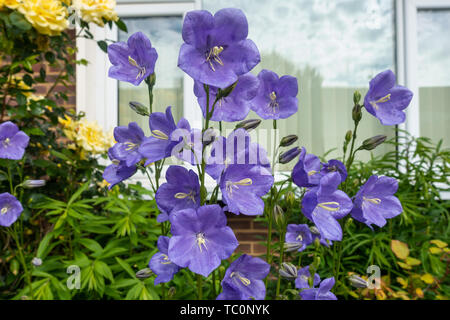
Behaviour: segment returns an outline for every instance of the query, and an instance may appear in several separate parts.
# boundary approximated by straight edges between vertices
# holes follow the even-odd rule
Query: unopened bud
[[[149,116],[148,108],[142,104],[138,102],[132,101],[129,103],[130,108],[138,114],[144,116]]]
[[[168,297],[171,298],[175,296],[176,292],[176,288],[172,286],[172,287],[169,288],[168,293]]]
[[[39,257],[34,257],[32,260],[32,262],[33,266],[38,267],[42,265],[42,259],[38,258]]]
[[[320,232],[316,226],[311,226],[310,229],[311,233],[315,235],[320,235]]]
[[[142,269],[137,272],[136,273],[136,277],[139,279],[145,279],[150,277],[153,273],[153,271],[149,268],[145,268],[143,269]]]
[[[386,140],[387,136],[383,135],[378,135],[371,138],[364,140],[360,148],[359,146],[360,151],[361,150],[372,150],[376,148],[377,146],[381,144]]]
[[[238,82],[238,80],[228,87],[224,89],[218,89],[217,95],[216,96],[216,100],[218,100],[222,98],[227,97],[233,91],[236,86]]]
[[[281,228],[284,224],[285,220],[285,217],[283,209],[279,205],[275,205],[273,211],[273,215],[275,222],[277,225],[277,226]]]
[[[246,129],[244,130],[250,131],[256,128],[260,125],[261,121],[260,119],[249,119],[238,123],[235,127],[235,130],[241,128]]]
[[[28,189],[41,187],[44,186],[45,186],[46,182],[45,180],[26,180],[20,185],[24,188],[28,188]]]
[[[280,142],[280,147],[286,147],[291,145],[297,141],[298,140],[298,136],[296,135],[290,135],[283,137]]]
[[[358,104],[356,104],[353,109],[352,113],[352,117],[355,123],[359,123],[362,117],[362,110],[361,112],[362,107]]]
[[[353,101],[355,105],[359,104],[359,103],[361,99],[361,93],[359,91],[355,91],[353,97]]]
[[[292,207],[295,203],[295,196],[294,192],[290,191],[288,191],[285,196],[286,201],[288,205]]]
[[[296,279],[298,275],[297,268],[292,263],[288,263],[284,262],[279,270],[279,274],[283,277],[287,279],[292,280]]]
[[[288,163],[294,159],[301,153],[301,149],[297,147],[295,147],[285,152],[280,154],[279,159],[279,163],[283,164],[287,164]]]
[[[152,74],[148,76],[145,80],[145,81],[149,86],[153,88],[154,84],[155,86],[156,80],[156,75],[157,74],[153,73]]]
[[[348,143],[351,141],[352,137],[352,131],[350,130],[348,131],[347,132],[345,136],[345,140],[347,144]]]
[[[367,281],[356,275],[352,275],[349,277],[349,281],[352,286],[358,288],[366,288],[368,285]]]
[[[285,243],[284,244],[284,251],[286,252],[290,252],[297,251],[304,245],[301,243],[297,242],[293,242],[291,243],[287,242]]]
[[[215,141],[217,135],[215,129],[211,127],[206,130],[205,131],[203,134],[203,144],[206,146],[210,145],[211,143]]]

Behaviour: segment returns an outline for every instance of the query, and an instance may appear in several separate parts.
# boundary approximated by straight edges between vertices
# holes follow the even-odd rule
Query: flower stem
[[[197,279],[197,288],[198,296],[198,300],[202,300],[203,296],[202,288],[203,280],[201,275],[198,274],[196,275]]]
[[[279,268],[281,268],[283,262],[284,254],[284,249],[285,235],[285,231],[281,231],[283,232],[280,235],[280,255],[279,264]],[[279,297],[280,290],[281,276],[279,272],[278,274],[277,284],[276,291],[276,298],[274,299],[278,299]]]
[[[31,273],[29,273],[28,269],[23,252],[22,246],[20,242],[17,234],[17,230],[15,228],[15,224],[14,226],[11,230],[11,235],[12,237],[15,241],[17,246],[17,250],[19,255],[19,259],[23,267],[24,271],[24,275],[29,288],[29,294],[31,299],[33,299],[33,293],[31,277]]]

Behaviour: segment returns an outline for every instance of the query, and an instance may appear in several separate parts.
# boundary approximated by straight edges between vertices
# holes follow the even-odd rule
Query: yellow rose
[[[71,118],[66,115],[64,119],[59,117],[58,120],[59,123],[63,125],[63,131],[67,138],[71,140],[75,140],[76,134],[76,124]]]
[[[95,154],[100,154],[106,152],[108,148],[108,139],[106,135],[103,131],[101,127],[95,122],[90,122],[85,119],[81,119],[78,123],[76,130],[76,141],[79,146],[86,151]]]
[[[67,8],[62,5],[61,1],[57,0],[27,0],[20,3],[18,9],[39,33],[51,36],[59,35],[64,30],[68,27],[67,14],[68,16]]]
[[[80,13],[83,20],[87,22],[92,22],[102,27],[104,26],[103,18],[108,21],[117,21],[118,17],[115,11],[116,1],[114,0],[73,0],[72,4],[76,10]]]
[[[19,5],[20,0],[0,0],[0,9],[4,7],[7,7],[11,9],[16,9]]]

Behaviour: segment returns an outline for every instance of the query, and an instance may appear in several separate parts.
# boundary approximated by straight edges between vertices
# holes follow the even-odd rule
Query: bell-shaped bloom
[[[238,215],[241,213],[247,215],[259,215],[263,214],[264,208],[264,201],[260,198],[269,192],[274,182],[274,178],[269,170],[261,166],[255,165],[238,165],[233,164],[228,166],[220,177],[219,183],[223,198],[223,200],[227,205],[226,210]]]
[[[136,165],[128,166],[126,165],[126,161],[122,160],[115,159],[110,149],[108,152],[109,157],[112,162],[112,164],[106,167],[103,173],[103,177],[110,185],[107,187],[110,189],[119,183],[129,178],[134,175],[137,171]]]
[[[266,289],[263,280],[268,274],[270,270],[270,265],[260,258],[250,256],[246,254],[244,254],[230,264],[221,283],[224,291],[217,298],[217,300],[232,300],[230,299],[247,300],[251,299],[260,300],[264,300],[266,293]]]
[[[372,223],[382,228],[386,223],[386,219],[393,218],[400,214],[403,210],[402,206],[398,198],[394,196],[398,188],[398,181],[394,178],[383,176],[379,177],[373,174],[360,189],[354,198],[354,206],[351,212],[351,216],[355,219],[371,227]]]
[[[306,224],[300,224],[298,225],[294,224],[290,224],[287,226],[287,230],[285,238],[286,243],[295,243],[299,245],[298,253],[304,250],[308,245],[312,243],[312,236],[311,232],[309,228]]]
[[[0,158],[14,160],[21,160],[24,154],[25,149],[28,145],[29,141],[29,137],[14,124],[10,120],[0,124]]]
[[[130,167],[138,163],[142,158],[142,156],[139,152],[139,148],[145,137],[143,130],[140,128],[136,122],[132,122],[125,126],[119,126],[114,129],[114,137],[117,142],[110,150],[112,157],[120,161],[125,161],[126,166]]]
[[[128,38],[127,43],[123,42],[117,42],[108,46],[108,56],[112,65],[109,70],[109,77],[122,81],[128,82],[136,86],[140,84],[145,78],[154,73],[154,68],[158,55],[156,51],[152,46],[151,41],[141,32],[136,32]]]
[[[187,162],[193,165],[201,164],[202,160],[203,143],[207,142],[203,139],[203,134],[201,129],[194,128],[190,130],[180,128],[175,130],[172,134],[172,141],[178,141],[178,143],[172,148],[171,155],[179,159]],[[205,140],[207,135],[205,131]]]
[[[287,75],[280,77],[275,73],[264,68],[258,75],[259,83],[258,91],[256,96],[252,101],[252,110],[258,114],[262,119],[285,119],[296,113],[298,109],[298,101],[297,97],[298,91],[298,85],[297,78]]]
[[[188,122],[185,118],[181,118],[176,125],[171,111],[171,107],[169,106],[164,113],[160,112],[154,112],[149,117],[149,125],[151,132],[151,136],[145,139],[137,151],[147,159],[145,165],[146,165],[171,156],[171,152],[174,146],[176,146],[180,139],[172,139],[172,134],[175,130],[180,129],[190,131],[190,126]]]
[[[164,283],[168,282],[173,279],[173,277],[181,268],[169,260],[168,253],[169,241],[169,237],[165,236],[160,236],[157,241],[157,245],[159,252],[154,255],[149,262],[148,266],[157,276],[154,281],[154,284],[157,285],[160,283]]]
[[[198,176],[193,170],[188,170],[181,166],[171,165],[166,172],[166,183],[162,184],[157,191],[155,198],[158,207],[162,213],[158,217],[158,222],[163,222],[168,220],[170,213],[176,211],[187,208],[197,209],[200,205],[200,188]]]
[[[305,289],[303,290],[299,293],[302,300],[337,300],[337,297],[331,292],[330,291],[333,286],[334,286],[335,282],[334,276],[330,278],[325,279],[320,283],[319,288],[313,288]]]
[[[255,165],[262,166],[270,170],[270,162],[267,156],[267,152],[257,143],[251,142],[250,134],[244,129],[240,128],[235,130],[226,138],[222,137],[218,137],[212,146],[211,154],[207,161],[206,172],[214,179],[218,180],[226,168],[231,164],[248,165]]]
[[[250,110],[251,105],[251,101],[256,95],[259,82],[256,76],[250,73],[248,73],[239,77],[237,83],[229,95],[221,98],[216,102],[211,120],[216,121],[224,121],[229,122],[240,121],[246,118]],[[198,101],[203,113],[203,116],[206,117],[207,101],[207,95],[204,88],[204,85],[197,80],[194,85],[194,92],[197,97]],[[210,86],[209,91],[209,112],[212,112],[212,106],[219,92],[219,88]]]
[[[178,66],[195,80],[205,84],[220,88],[225,88],[231,85],[237,81],[239,76],[247,73],[257,65],[260,61],[260,54],[255,44],[251,40],[247,39],[248,31],[248,23],[244,14],[240,9],[232,8],[225,8],[216,12],[214,16],[209,12],[204,10],[196,10],[188,12],[185,17],[182,30],[182,35],[184,42],[180,49],[178,61]]]
[[[8,227],[12,225],[20,216],[23,210],[23,208],[21,204],[14,196],[9,193],[5,192],[0,194],[0,226]]]
[[[306,148],[302,147],[299,159],[292,172],[292,179],[295,184],[300,187],[313,187],[318,185],[321,178],[322,178],[321,169],[321,163],[319,158],[313,154],[307,154]]]
[[[364,101],[364,106],[368,112],[377,118],[378,118],[382,125],[396,125],[404,122],[406,117],[406,116],[403,110],[408,107],[414,94],[407,88],[402,86],[396,85],[396,78],[394,73],[390,70],[387,70],[380,73],[370,81],[369,90],[366,95]]]
[[[297,277],[295,281],[295,286],[297,289],[301,289],[310,288],[309,280],[312,276],[310,273],[309,265],[305,267],[300,269],[299,269],[297,273]],[[317,286],[320,282],[320,277],[316,272],[313,277],[313,287]]]
[[[338,172],[341,178],[341,183],[345,181],[347,177],[347,171],[345,166],[342,162],[338,160],[332,159],[333,160],[330,160],[326,163],[322,163],[322,167],[321,172],[322,176],[332,172]]]
[[[229,258],[239,244],[231,228],[226,225],[226,217],[222,209],[219,205],[205,205],[195,209],[189,208],[170,213],[169,219],[171,223],[171,230],[172,236],[170,240],[168,254],[170,261],[181,267],[187,267],[193,272],[207,277],[210,273],[220,265],[221,260]]]
[[[327,239],[340,241],[342,238],[342,229],[337,219],[340,219],[347,215],[351,210],[353,206],[351,199],[342,191],[337,189],[338,186],[341,180],[339,173],[333,172],[322,177],[319,186],[312,189],[306,193],[302,201],[302,211],[305,216],[315,224],[323,237],[323,238]]]

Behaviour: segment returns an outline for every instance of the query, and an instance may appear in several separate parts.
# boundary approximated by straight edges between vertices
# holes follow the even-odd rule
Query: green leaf
[[[104,250],[103,249],[99,243],[95,241],[96,240],[85,238],[83,238],[79,240],[80,243],[87,248],[95,253],[100,253]]]
[[[23,130],[26,134],[30,135],[41,136],[45,136],[45,134],[39,127],[35,127],[33,128],[24,128]]]
[[[122,21],[124,20],[118,19],[115,23],[120,30],[126,32],[126,33],[128,32],[126,24]]]
[[[44,236],[39,245],[36,255],[39,258],[45,258],[46,254],[45,252],[47,248],[49,243],[53,236],[53,234],[51,231]]]
[[[13,11],[9,16],[11,23],[19,29],[23,31],[27,31],[31,29],[31,24],[25,19],[23,15],[16,11]]]
[[[108,45],[105,41],[101,40],[99,41],[97,41],[97,43],[101,50],[105,52],[106,54],[108,49]]]
[[[116,256],[116,260],[119,264],[132,278],[136,279],[135,273],[129,265],[128,263],[127,263],[123,260],[117,257]]]

